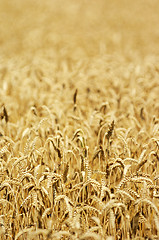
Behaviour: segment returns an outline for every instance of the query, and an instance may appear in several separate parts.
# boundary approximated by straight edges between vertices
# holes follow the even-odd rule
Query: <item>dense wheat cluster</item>
[[[126,240],[159,239],[159,44],[159,2],[155,0],[126,0],[91,0],[44,0],[0,0],[0,7],[0,239],[15,240],[51,239],[90,240]]]

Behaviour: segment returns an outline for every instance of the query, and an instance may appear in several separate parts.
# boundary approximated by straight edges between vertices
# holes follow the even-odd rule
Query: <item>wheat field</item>
[[[0,178],[0,240],[41,240],[46,239],[93,240],[150,240],[159,239],[159,43],[159,0],[110,0],[44,0],[0,0]]]

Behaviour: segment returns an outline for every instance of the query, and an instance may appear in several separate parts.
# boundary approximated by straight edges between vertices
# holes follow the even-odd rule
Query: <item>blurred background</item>
[[[99,55],[108,54],[119,55],[131,60],[159,54],[159,0],[98,0],[66,0],[23,0],[0,0],[0,55],[5,57],[23,54],[45,54],[53,56],[57,56],[68,57],[68,51],[70,57],[76,59],[83,57],[91,57]]]

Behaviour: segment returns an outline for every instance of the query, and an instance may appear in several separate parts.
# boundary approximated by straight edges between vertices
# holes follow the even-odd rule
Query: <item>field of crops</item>
[[[159,235],[159,13],[159,0],[90,0],[0,0],[0,240],[49,240],[53,239],[84,240],[159,240]]]

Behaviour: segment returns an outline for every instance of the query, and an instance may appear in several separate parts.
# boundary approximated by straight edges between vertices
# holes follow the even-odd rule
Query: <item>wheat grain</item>
[[[0,27],[1,36],[0,41],[0,157],[0,240],[43,239],[102,239],[122,240],[143,239],[158,239],[159,207],[159,108],[158,97],[159,87],[158,44],[157,39],[159,26],[158,1],[130,1],[126,5],[124,0],[104,1],[77,1],[72,0],[36,1],[5,0],[0,2],[0,17],[4,20]]]

